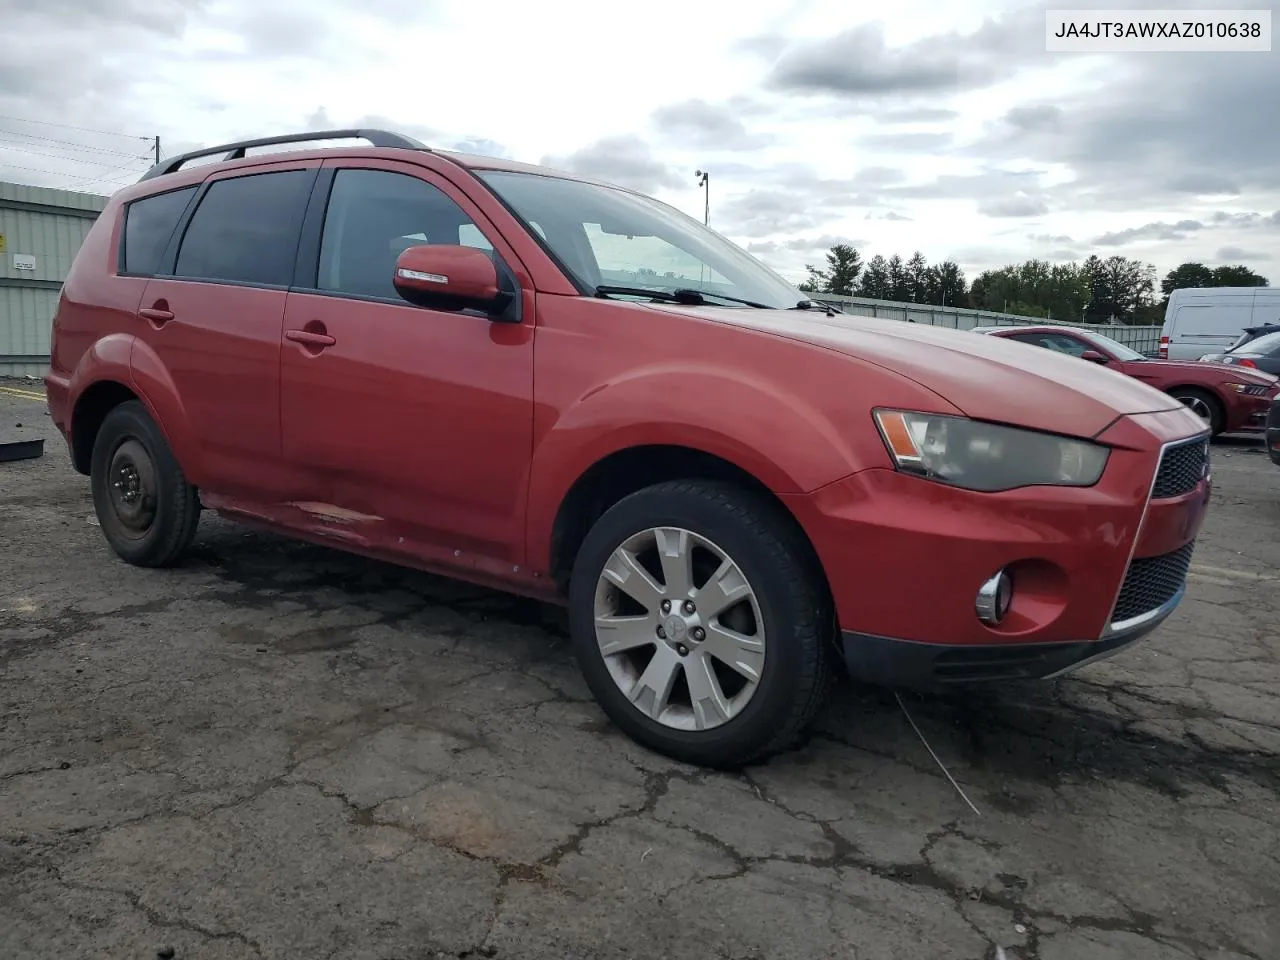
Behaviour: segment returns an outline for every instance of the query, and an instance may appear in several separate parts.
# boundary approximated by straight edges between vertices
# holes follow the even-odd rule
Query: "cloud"
[[[1121,246],[1143,241],[1156,240],[1169,241],[1186,239],[1190,234],[1204,229],[1204,223],[1194,220],[1183,220],[1175,223],[1157,222],[1148,223],[1141,226],[1103,234],[1094,238],[1092,243],[1099,246]]]
[[[906,222],[910,222],[913,218],[898,213],[894,211],[889,211],[883,214],[867,213],[866,219],[871,220],[875,219],[889,221]]]
[[[1252,251],[1236,246],[1223,246],[1216,252],[1216,258],[1219,262],[1230,263],[1237,263],[1247,261],[1269,261],[1274,259],[1271,253],[1260,251]]]
[[[902,179],[902,172],[889,167],[871,166],[856,171],[847,178],[824,177],[808,166],[789,164],[749,168],[739,179],[760,185],[732,193],[713,212],[715,225],[730,234],[751,239],[821,229],[851,213],[880,205],[881,191]]]
[[[856,249],[864,246],[866,241],[834,235],[825,234],[817,237],[799,237],[781,241],[758,241],[749,243],[746,248],[748,252],[758,255],[768,255],[781,253],[824,254],[837,244],[846,244]]]
[[[1077,209],[1131,209],[1146,204],[1159,209],[1187,196],[1244,195],[1280,192],[1280,125],[1263,121],[1256,105],[1280,99],[1280,75],[1271,56],[1193,53],[1114,58],[1101,65],[1095,84],[1012,108],[966,148],[968,153],[987,162],[1003,158],[1066,164],[1077,175],[1074,183],[1058,191]]]
[[[655,158],[649,144],[639,136],[629,134],[606,137],[565,156],[545,155],[540,162],[544,165],[561,169],[633,189],[645,193],[653,193],[662,188],[680,188],[688,185],[693,179],[679,176],[673,168]]]
[[[888,132],[865,135],[858,142],[868,148],[894,152],[937,152],[953,144],[953,134],[941,132]]]
[[[1186,219],[1171,223],[1162,221],[1146,223],[1140,226],[1103,234],[1093,239],[1093,244],[1103,246],[1121,246],[1140,242],[1161,241],[1179,241],[1206,230],[1243,230],[1272,229],[1280,227],[1280,211],[1267,215],[1255,212],[1238,212],[1216,211],[1200,219]]]
[[[674,141],[682,146],[729,150],[758,148],[773,142],[774,138],[763,134],[749,132],[740,118],[740,111],[727,105],[715,105],[701,99],[692,99],[664,106],[654,111],[650,120],[664,140]]]
[[[953,121],[961,116],[958,110],[934,106],[909,106],[880,111],[876,118],[879,123],[888,125],[897,124],[924,123]]]
[[[1041,216],[1049,212],[1049,207],[1042,198],[1019,194],[1010,197],[992,198],[978,204],[978,213],[993,218],[1017,218]]]
[[[1005,77],[1018,66],[1034,59],[1044,62],[1053,56],[1043,52],[1043,20],[1038,10],[1016,12],[1000,19],[988,19],[977,30],[964,34],[954,31],[932,35],[903,46],[889,47],[882,23],[862,23],[823,39],[799,41],[779,50],[775,44],[768,47],[776,57],[765,85],[770,89],[803,94],[822,94],[856,99],[944,94],[983,88]]]
[[[1180,174],[1167,181],[1168,189],[1175,192],[1204,196],[1233,196],[1242,193],[1239,185],[1231,179],[1221,175],[1207,172]]]

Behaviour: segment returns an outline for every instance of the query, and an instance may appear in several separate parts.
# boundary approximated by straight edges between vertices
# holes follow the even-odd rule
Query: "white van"
[[[1172,291],[1166,310],[1159,350],[1159,357],[1175,360],[1197,360],[1204,355],[1224,352],[1237,340],[1246,327],[1280,322],[1280,288],[1266,287],[1221,287],[1217,288],[1185,288]]]

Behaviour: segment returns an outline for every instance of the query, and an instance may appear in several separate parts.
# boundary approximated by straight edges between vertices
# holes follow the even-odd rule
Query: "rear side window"
[[[281,286],[288,286],[291,282],[301,223],[315,170],[294,170],[237,177],[214,182],[202,199],[182,240],[174,275],[186,278]]]
[[[139,199],[129,204],[125,214],[124,245],[120,268],[120,273],[153,274],[159,272],[162,259],[174,229],[198,187],[191,187]]]

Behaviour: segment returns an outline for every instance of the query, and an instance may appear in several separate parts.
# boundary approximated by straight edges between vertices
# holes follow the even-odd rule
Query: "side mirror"
[[[397,258],[393,283],[400,296],[408,302],[418,306],[445,310],[478,309],[490,314],[501,313],[511,301],[511,295],[500,290],[497,269],[489,254],[477,248],[459,245],[423,244],[406,248]]]
[[[1092,350],[1087,350],[1081,354],[1081,359],[1100,364],[1106,364],[1110,362],[1108,358],[1100,352]]]

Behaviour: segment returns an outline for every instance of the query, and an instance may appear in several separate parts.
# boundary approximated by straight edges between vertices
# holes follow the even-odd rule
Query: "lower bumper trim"
[[[966,684],[1053,678],[1117,654],[1144,637],[1167,619],[1185,595],[1185,584],[1173,598],[1151,613],[1109,630],[1101,640],[1046,643],[1007,643],[983,645],[927,643],[846,631],[842,632],[843,655],[848,670],[855,679],[883,686],[930,690]]]

